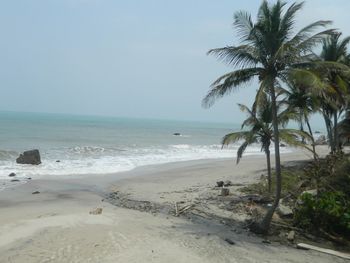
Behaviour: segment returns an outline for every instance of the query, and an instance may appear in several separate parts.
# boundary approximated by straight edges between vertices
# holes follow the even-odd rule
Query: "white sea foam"
[[[104,174],[121,172],[131,170],[136,167],[147,165],[160,164],[172,162],[204,159],[227,158],[235,158],[238,145],[227,148],[221,149],[221,145],[200,145],[179,144],[160,147],[137,148],[133,147],[128,149],[118,149],[99,147],[95,146],[73,147],[65,149],[54,149],[51,151],[42,153],[42,164],[36,166],[30,165],[16,164],[14,159],[10,160],[8,159],[0,161],[0,178],[11,180],[8,176],[11,172],[15,172],[18,178],[25,178],[29,177],[36,178],[51,176],[62,176],[66,175],[70,176],[88,174]],[[262,154],[258,145],[247,148],[245,155]],[[287,148],[282,148],[283,153],[291,150]],[[14,157],[12,152],[11,157]]]

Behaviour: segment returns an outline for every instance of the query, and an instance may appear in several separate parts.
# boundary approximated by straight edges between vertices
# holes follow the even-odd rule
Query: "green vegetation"
[[[297,206],[294,217],[295,223],[298,226],[311,231],[323,231],[334,234],[349,236],[350,232],[350,203],[347,197],[341,192],[323,192],[318,197],[306,192],[300,196],[300,200],[301,204]]]
[[[348,238],[350,234],[350,162],[349,157],[340,152],[337,154],[331,154],[322,159],[305,163],[301,165],[282,169],[282,191],[281,196],[287,204],[292,207],[294,212],[293,225],[315,234],[320,234],[325,237],[337,237]],[[271,196],[269,194],[266,179],[262,178],[259,182],[242,188],[241,191],[250,194],[258,194],[267,197]],[[272,180],[272,190],[276,187],[275,180]]]
[[[214,81],[208,93],[203,100],[203,106],[208,107],[212,106],[216,100],[230,93],[255,78],[259,80],[259,85],[254,103],[251,109],[241,105],[249,115],[242,126],[249,129],[227,134],[221,142],[225,145],[242,139],[243,143],[238,152],[238,161],[242,156],[246,146],[256,142],[260,143],[268,160],[270,149],[270,143],[274,143],[275,161],[275,175],[265,189],[273,189],[275,193],[272,205],[261,222],[255,222],[250,230],[260,233],[267,233],[275,210],[278,206],[282,195],[290,190],[294,196],[300,194],[298,190],[288,188],[297,185],[287,171],[281,171],[280,156],[280,139],[290,144],[306,147],[313,152],[314,162],[303,177],[307,177],[310,186],[315,185],[317,192],[317,199],[309,198],[308,202],[315,205],[318,210],[310,210],[310,214],[319,213],[325,207],[340,211],[337,206],[324,206],[333,200],[339,203],[339,199],[344,193],[345,202],[338,204],[347,211],[349,196],[344,189],[340,191],[333,189],[337,182],[331,182],[336,178],[333,174],[346,164],[337,162],[343,158],[338,156],[344,143],[348,142],[350,137],[350,110],[349,106],[350,84],[350,56],[347,49],[350,37],[346,37],[341,40],[341,33],[331,29],[323,29],[330,25],[330,21],[320,20],[304,27],[295,34],[295,16],[303,8],[303,3],[293,3],[288,6],[284,2],[277,0],[273,5],[264,0],[260,6],[255,22],[249,13],[242,11],[234,13],[234,26],[237,31],[236,37],[240,40],[240,45],[213,49],[208,52],[235,69]],[[331,169],[317,155],[310,121],[310,116],[315,113],[320,113],[324,118],[328,137],[328,141],[332,155],[325,160],[333,165]],[[288,140],[284,138],[284,126],[291,120],[299,122],[300,130],[287,136]],[[345,222],[349,212],[344,212],[338,219]],[[336,176],[337,180],[349,180],[344,174]],[[282,121],[280,115],[281,111],[288,117]],[[317,56],[317,47],[321,47],[322,52]],[[328,188],[323,182],[329,182]],[[268,115],[263,116],[268,109]],[[269,172],[269,160],[267,162]],[[309,142],[308,146],[303,145]]]
[[[249,128],[248,130],[226,134],[221,141],[223,146],[239,141],[243,141],[241,146],[237,149],[237,165],[242,156],[247,146],[254,143],[259,143],[261,146],[261,151],[264,151],[266,156],[268,177],[268,189],[271,193],[271,182],[272,178],[271,173],[270,148],[271,143],[274,141],[274,136],[272,124],[272,109],[271,104],[267,95],[263,94],[260,99],[264,99],[262,106],[257,108],[255,104],[251,110],[245,105],[239,105],[242,111],[248,113],[248,118],[242,123],[242,129],[246,127]],[[284,129],[279,129],[280,140],[290,145],[307,148],[306,144],[300,143],[299,137],[311,140],[309,135],[303,131],[294,129]],[[288,110],[278,111],[278,124],[283,126],[286,123],[292,118],[296,118],[293,111]]]

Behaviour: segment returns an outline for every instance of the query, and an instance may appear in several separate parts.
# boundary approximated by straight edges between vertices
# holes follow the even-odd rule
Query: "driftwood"
[[[281,223],[273,222],[272,220],[271,224],[275,226],[284,228],[297,231],[300,232],[305,232],[301,229],[296,227],[291,226]]]
[[[178,216],[191,208],[195,206],[193,204],[189,205],[186,206],[180,209],[177,208],[177,203],[174,204],[176,204],[175,207],[176,212],[175,210],[175,216]]]
[[[309,250],[309,249],[324,253],[332,255],[346,259],[350,259],[350,254],[333,250],[329,249],[322,248],[315,246],[303,243],[298,243],[297,246],[297,248],[305,249]]]
[[[179,203],[175,202],[175,215],[178,215],[178,204]]]

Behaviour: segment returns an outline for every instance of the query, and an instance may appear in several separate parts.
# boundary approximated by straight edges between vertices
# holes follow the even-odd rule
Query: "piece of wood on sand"
[[[186,206],[180,209],[177,208],[177,203],[176,201],[175,210],[176,210],[175,213],[176,211],[175,215],[176,217],[188,210],[192,208],[193,207],[195,206],[193,204],[189,205]]]
[[[175,202],[175,216],[179,215],[178,214],[178,204],[179,203]]]
[[[322,248],[315,246],[303,243],[298,243],[297,246],[297,248],[305,249],[309,249],[324,253],[332,255],[346,259],[350,259],[350,254],[333,250],[329,249]]]

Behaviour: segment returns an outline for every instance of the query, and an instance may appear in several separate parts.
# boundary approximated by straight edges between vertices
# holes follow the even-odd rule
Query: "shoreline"
[[[143,167],[126,173],[122,179],[108,176],[92,177],[81,180],[74,179],[60,180],[33,180],[27,184],[0,192],[0,213],[4,216],[0,217],[0,262],[143,262],[147,261],[158,262],[292,262],[346,262],[338,258],[311,251],[302,251],[276,243],[264,244],[261,238],[245,231],[240,225],[241,215],[230,211],[224,213],[221,208],[210,201],[213,196],[217,199],[218,191],[214,186],[217,179],[230,180],[237,185],[253,182],[265,171],[265,160],[259,156],[253,158],[249,157],[243,158],[238,166],[231,160],[221,160],[185,162]],[[204,217],[192,218],[185,215],[175,217],[170,213],[153,209],[143,212],[114,205],[106,200],[105,194],[118,191],[125,200],[140,201],[144,203],[134,203],[138,206],[148,204],[169,204],[172,208],[175,201],[184,206],[188,203],[194,203],[220,216],[226,223],[205,219]],[[305,160],[304,154],[300,152],[282,156],[285,161]],[[89,214],[97,208],[102,208],[102,214]],[[227,237],[234,241],[236,245],[231,245],[226,242]],[[230,189],[234,192],[238,185]],[[38,194],[31,193],[38,190]]]

